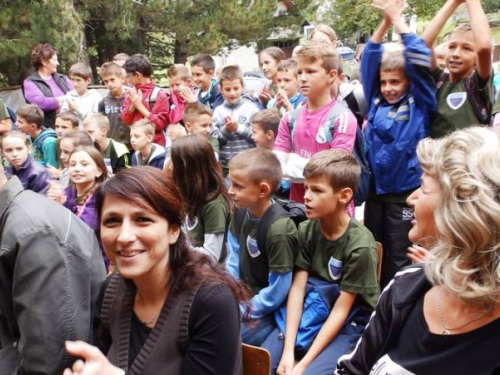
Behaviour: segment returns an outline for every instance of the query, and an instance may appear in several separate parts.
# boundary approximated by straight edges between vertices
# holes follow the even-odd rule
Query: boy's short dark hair
[[[152,68],[151,64],[149,60],[145,55],[139,54],[135,54],[128,58],[123,66],[127,73],[135,73],[137,72],[142,74],[145,78],[151,77],[152,73]]]
[[[122,78],[123,77],[124,69],[117,64],[113,62],[106,62],[100,67],[99,74],[102,78],[104,77],[113,75],[117,77]]]
[[[192,78],[189,70],[185,65],[181,64],[173,64],[167,71],[167,77],[169,78],[177,76],[182,80],[189,80]]]
[[[322,176],[326,177],[329,181],[330,185],[334,191],[338,191],[344,188],[350,188],[354,194],[359,184],[361,173],[361,168],[358,162],[352,153],[348,151],[340,149],[332,149],[315,153],[304,168],[304,176],[306,180],[313,177]]]
[[[229,170],[235,170],[244,171],[252,183],[257,184],[264,182],[270,183],[271,188],[270,196],[275,193],[280,189],[282,177],[282,169],[279,161],[275,154],[270,150],[262,148],[253,148],[241,152],[231,159],[229,163]]]
[[[213,58],[210,55],[206,54],[198,54],[192,59],[191,64],[191,66],[197,66],[201,67],[204,71],[205,73],[209,73],[210,70],[215,71],[215,62]]]
[[[81,78],[85,80],[90,79],[92,79],[92,71],[90,67],[90,66],[80,62],[75,64],[70,67],[69,73],[70,77],[72,76],[76,76]]]
[[[185,124],[187,122],[191,123],[196,120],[199,116],[204,115],[208,115],[212,118],[213,113],[211,109],[209,107],[197,102],[193,103],[189,103],[185,108],[182,117]]]
[[[219,81],[219,82],[222,88],[222,86],[224,81],[227,81],[240,80],[241,84],[244,85],[244,81],[243,79],[244,77],[242,69],[237,65],[226,65],[222,70],[220,74]]]
[[[79,123],[79,120],[77,116],[74,112],[70,111],[65,111],[61,112],[55,117],[65,121],[70,121],[73,128],[74,128],[78,127]]]
[[[44,118],[44,114],[42,110],[36,105],[32,104],[28,104],[22,106],[17,110],[16,115],[22,118],[27,122],[31,124],[32,123],[36,124],[37,128],[40,129],[42,125]]]
[[[277,69],[278,72],[285,72],[289,71],[293,73],[295,77],[296,76],[298,75],[297,65],[297,61],[294,59],[287,59],[279,62]]]
[[[322,67],[328,72],[332,70],[337,70],[339,66],[339,57],[336,50],[331,43],[325,41],[313,40],[306,43],[297,53],[297,60],[304,59],[314,62],[320,60],[322,61]]]
[[[251,119],[251,123],[256,124],[265,132],[272,131],[275,138],[277,135],[280,122],[281,118],[277,110],[273,109],[267,109],[260,111],[253,115]]]

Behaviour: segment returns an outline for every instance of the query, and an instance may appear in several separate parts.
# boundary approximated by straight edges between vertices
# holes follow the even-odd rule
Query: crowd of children
[[[490,29],[479,0],[447,0],[420,38],[412,32],[404,20],[405,2],[401,0],[373,1],[373,5],[384,17],[362,53],[359,81],[349,83],[336,50],[336,34],[329,26],[320,26],[291,59],[278,47],[270,47],[260,52],[258,59],[269,86],[256,95],[246,92],[243,70],[237,65],[224,66],[217,75],[215,63],[209,55],[197,54],[190,62],[190,68],[176,63],[166,73],[171,89],[161,89],[152,78],[153,67],[145,55],[117,56],[115,60],[101,65],[99,75],[109,92],[104,98],[96,91],[87,89],[93,77],[90,68],[81,62],[72,66],[68,74],[75,89],[67,91],[53,129],[44,126],[44,113],[32,103],[17,110],[17,131],[12,131],[7,111],[0,101],[1,138],[0,145],[8,173],[19,178],[25,187],[62,203],[98,232],[98,225],[93,200],[94,191],[102,181],[125,168],[147,166],[165,170],[178,187],[185,204],[186,217],[183,227],[194,251],[204,253],[215,262],[224,263],[232,276],[246,285],[252,294],[250,313],[242,305],[242,342],[263,347],[271,352],[272,374],[333,374],[338,358],[353,349],[376,305],[381,288],[385,287],[399,270],[411,263],[407,250],[414,246],[407,237],[413,221],[413,208],[406,200],[420,186],[422,173],[417,156],[417,144],[426,137],[438,138],[465,127],[500,123],[500,101],[494,106]],[[462,2],[470,14],[470,24],[460,25],[450,33],[445,45],[434,51],[433,45],[447,20]],[[365,175],[369,168],[369,186],[364,202],[364,225],[354,218],[354,197]],[[399,35],[400,43],[384,43],[391,25]],[[302,218],[292,217],[290,202],[303,210]],[[436,60],[441,53],[445,60],[439,65]],[[384,254],[378,254],[376,240]]]

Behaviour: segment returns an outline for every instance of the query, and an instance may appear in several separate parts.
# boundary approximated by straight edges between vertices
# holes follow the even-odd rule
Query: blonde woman
[[[418,157],[423,170],[422,187],[408,198],[415,207],[415,216],[409,238],[428,242],[434,261],[407,268],[398,273],[381,295],[377,308],[354,352],[340,358],[336,374],[453,374],[497,374],[500,369],[500,358],[496,350],[500,343],[500,135],[486,128],[475,127],[459,131],[439,140],[422,140],[418,147]]]

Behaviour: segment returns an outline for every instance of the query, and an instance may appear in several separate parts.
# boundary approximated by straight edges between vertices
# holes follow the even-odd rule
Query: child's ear
[[[273,138],[277,138],[276,137],[273,131],[272,130],[268,130],[266,133],[266,138],[270,140],[275,139]]]
[[[192,124],[189,122],[185,122],[184,125],[189,135],[190,133],[191,135],[192,129]]]
[[[338,76],[337,70],[335,69],[333,69],[328,72],[328,77],[329,77],[328,81],[330,84],[330,85],[335,81]]]
[[[152,143],[153,143],[154,137],[155,136],[151,134],[147,134],[148,141]]]
[[[211,69],[207,72],[208,75],[213,76],[214,75],[214,71],[215,70]]]
[[[87,78],[86,81],[87,85],[90,85],[92,80],[91,78]]]
[[[264,198],[270,196],[272,191],[271,185],[266,181],[264,181],[260,183],[259,188],[260,186],[259,193],[259,198]]]
[[[354,194],[352,189],[347,187],[340,190],[339,201],[340,202],[345,205],[347,205],[352,199]]]

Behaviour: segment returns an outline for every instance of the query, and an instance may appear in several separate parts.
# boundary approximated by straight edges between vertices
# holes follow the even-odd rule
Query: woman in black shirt
[[[241,348],[239,338],[239,301],[247,298],[247,292],[229,276],[222,266],[213,264],[206,256],[189,250],[187,240],[180,229],[184,216],[182,199],[178,190],[162,171],[151,167],[137,167],[121,171],[100,187],[96,197],[96,203],[101,225],[100,233],[103,246],[109,258],[116,266],[117,272],[108,278],[101,296],[100,317],[100,327],[96,332],[98,346],[107,353],[107,359],[94,348],[88,348],[84,343],[70,343],[67,348],[70,353],[86,358],[88,362],[76,361],[72,372],[78,374],[95,365],[95,374],[166,374],[170,375],[181,374],[241,374]],[[65,374],[73,374],[68,368]]]
[[[485,128],[476,127],[459,131],[439,140],[426,139],[420,142],[417,152],[423,171],[422,186],[408,198],[408,203],[414,207],[414,218],[409,236],[412,241],[423,243],[430,248],[430,259],[425,263],[407,268],[398,273],[381,295],[376,310],[354,352],[341,358],[335,374],[417,374],[434,375],[443,374],[466,375],[500,374],[500,358],[496,351],[500,344],[500,134]]]

